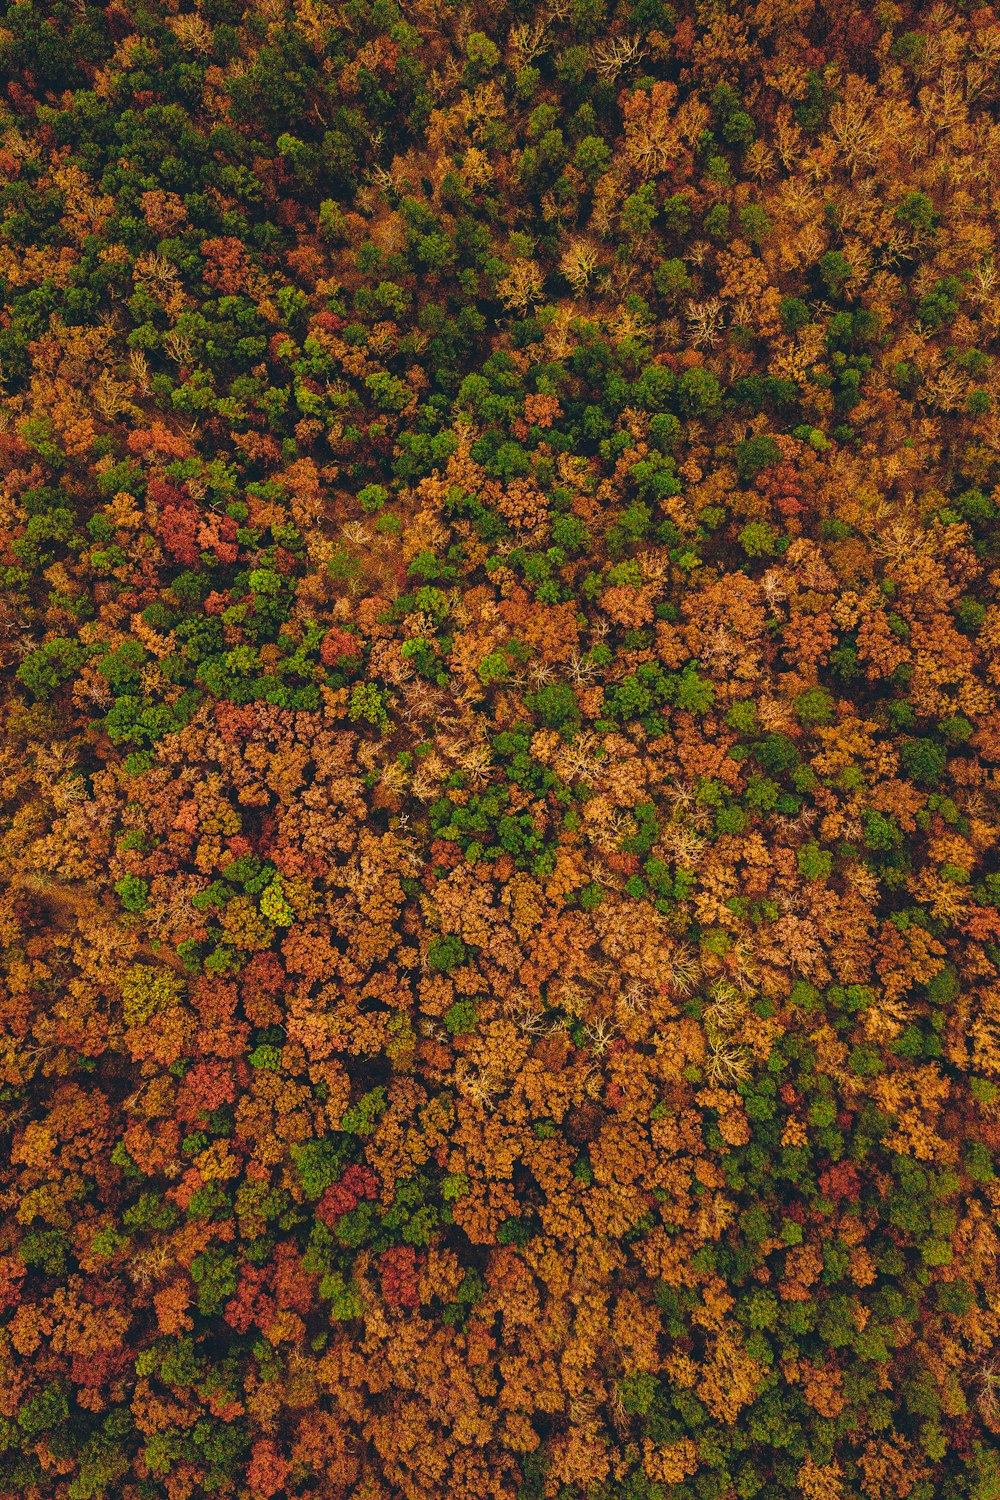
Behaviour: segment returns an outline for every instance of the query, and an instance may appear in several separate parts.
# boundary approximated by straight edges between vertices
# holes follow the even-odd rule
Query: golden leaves
[[[843,1471],[836,1461],[820,1466],[808,1455],[796,1477],[804,1500],[841,1500]]]
[[[529,307],[541,299],[544,277],[541,267],[534,259],[520,258],[514,260],[503,275],[497,279],[497,293],[507,308],[526,314]]]
[[[504,904],[510,908],[510,919],[517,936],[522,940],[526,939],[540,922],[543,909],[543,900],[541,888],[536,881],[526,874],[516,874],[505,885],[502,898]]]
[[[750,1357],[736,1335],[726,1332],[717,1335],[710,1345],[710,1355],[703,1367],[695,1390],[716,1420],[733,1422],[741,1409],[754,1399],[765,1374],[764,1368]]]
[[[11,1149],[11,1160],[30,1166],[40,1167],[50,1164],[56,1141],[55,1133],[47,1122],[33,1122],[28,1124],[20,1138],[16,1139]]]
[[[681,1483],[685,1477],[695,1472],[698,1466],[697,1450],[692,1439],[683,1439],[679,1442],[658,1448],[646,1437],[643,1441],[643,1468],[652,1478],[671,1484]]]
[[[845,1398],[842,1391],[842,1373],[830,1362],[823,1366],[818,1366],[809,1361],[800,1363],[800,1370],[804,1396],[809,1405],[822,1416],[832,1419],[840,1415],[845,1405]]]

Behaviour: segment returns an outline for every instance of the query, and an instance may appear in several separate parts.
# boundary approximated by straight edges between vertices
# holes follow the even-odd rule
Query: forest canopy
[[[1000,376],[1000,8],[843,0],[256,0],[0,0],[0,1419],[0,1494],[41,1500],[995,1500],[1000,1494]]]

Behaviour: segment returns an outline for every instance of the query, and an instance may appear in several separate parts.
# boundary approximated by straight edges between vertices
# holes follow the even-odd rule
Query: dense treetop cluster
[[[862,0],[471,0],[0,1],[0,1494],[43,1500],[994,1500],[1000,1495],[1000,371],[1000,8]]]

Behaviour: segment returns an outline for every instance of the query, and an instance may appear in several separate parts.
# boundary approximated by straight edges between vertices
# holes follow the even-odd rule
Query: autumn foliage
[[[1000,1493],[1000,371],[1000,7],[666,0],[344,0],[0,3],[0,1495],[52,1500],[996,1500]]]

